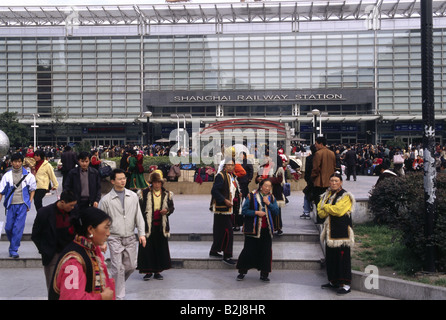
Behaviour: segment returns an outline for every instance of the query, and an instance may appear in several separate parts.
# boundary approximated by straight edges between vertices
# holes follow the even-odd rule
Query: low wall
[[[371,222],[373,219],[373,217],[368,207],[368,198],[358,198],[357,200],[356,198],[356,203],[355,210],[352,216],[352,220],[354,224],[362,224],[367,222]]]
[[[175,194],[210,194],[212,188],[213,182],[204,182],[200,184],[195,182],[178,181],[180,182],[165,182],[164,187]],[[298,181],[294,180],[290,180],[291,191],[299,191],[303,190],[306,185],[305,179],[301,179]],[[101,189],[103,194],[108,193],[111,189],[112,185],[108,177],[107,179],[102,179]],[[252,180],[249,186],[250,190],[256,189],[258,185]],[[145,173],[146,182],[148,179],[148,174]]]

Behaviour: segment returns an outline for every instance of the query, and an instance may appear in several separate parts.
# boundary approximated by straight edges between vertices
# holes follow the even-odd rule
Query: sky
[[[147,5],[154,4],[164,4],[167,2],[164,0],[102,0],[15,0],[13,5],[8,5],[9,7],[14,6],[64,6],[71,5],[69,6],[84,5],[124,5],[143,4]],[[190,3],[221,3],[236,2],[240,2],[240,0],[191,0]]]

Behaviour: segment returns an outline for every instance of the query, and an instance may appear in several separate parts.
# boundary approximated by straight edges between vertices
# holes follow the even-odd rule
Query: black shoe
[[[161,274],[157,273],[154,275],[154,279],[159,280],[163,280],[163,276]]]
[[[224,258],[222,261],[226,264],[232,266],[236,264],[235,261],[234,261],[230,258]]]
[[[329,282],[329,283],[321,285],[321,288],[324,289],[335,289],[339,288],[339,286],[334,285]]]
[[[340,288],[339,288],[336,293],[338,295],[343,295],[347,294],[351,292],[350,287],[349,289],[345,289],[344,287]]]
[[[310,219],[310,215],[307,213],[302,213],[304,214],[300,215],[300,218],[303,219]]]
[[[233,231],[240,231],[240,227],[233,227]]]
[[[282,230],[278,230],[277,233],[278,236],[280,236],[284,233],[283,232]]]
[[[149,274],[146,274],[143,278],[144,281],[149,281],[152,276],[152,273],[147,273]]]
[[[268,276],[262,275],[261,274],[260,279],[261,281],[266,282],[270,282],[270,278],[269,280]]]
[[[239,281],[243,281],[245,276],[245,274],[241,274],[241,273],[237,276],[236,280]]]
[[[223,255],[217,252],[211,252],[210,251],[209,256],[213,257],[222,258],[223,256]]]

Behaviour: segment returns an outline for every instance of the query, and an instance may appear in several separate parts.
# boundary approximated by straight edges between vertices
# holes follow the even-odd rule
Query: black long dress
[[[163,235],[162,226],[152,226],[152,231],[146,243],[146,247],[144,247],[140,244],[139,244],[137,269],[139,270],[139,273],[159,273],[163,271],[171,268],[171,260],[169,248],[168,243],[168,239]]]
[[[267,275],[271,272],[272,258],[272,233],[274,229],[274,223],[273,218],[277,216],[279,211],[278,205],[274,197],[270,197],[271,204],[268,207],[267,216],[261,218],[254,215],[255,211],[260,210],[265,211],[265,205],[262,197],[258,197],[256,192],[251,192],[247,198],[243,206],[243,213],[245,217],[245,222],[244,229],[245,235],[244,246],[239,256],[236,267],[241,274],[246,274],[250,268],[260,270],[262,275]]]
[[[337,192],[326,191],[322,197],[318,207],[318,215],[324,216],[328,215],[324,223],[324,228],[321,234],[322,239],[326,242],[326,266],[328,279],[333,285],[350,284],[352,279],[351,268],[351,248],[354,244],[354,235],[352,227],[352,219],[351,215],[355,205],[355,200],[353,195],[343,189]],[[329,214],[336,206],[337,210],[344,213],[342,216]]]
[[[168,217],[174,210],[173,201],[169,192],[162,188],[161,197],[161,206],[160,210],[167,209],[169,213],[165,216],[161,217],[155,213],[154,208],[153,194],[148,188],[143,191],[143,200],[141,203],[142,210],[146,227],[146,232],[150,231],[144,248],[140,243],[139,246],[137,264],[137,269],[141,274],[146,273],[158,273],[171,268],[171,260],[167,234],[170,232]],[[150,223],[151,227],[149,230],[149,224]]]

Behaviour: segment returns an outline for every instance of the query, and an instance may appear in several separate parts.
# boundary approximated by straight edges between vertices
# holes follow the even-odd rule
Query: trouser
[[[347,180],[350,180],[350,176],[353,175],[354,180],[356,181],[356,165],[348,165],[347,168],[346,172]]]
[[[111,236],[108,239],[108,245],[110,252],[110,259],[111,263],[110,272],[111,277],[115,280],[116,299],[121,300],[125,298],[125,282],[137,267],[137,254],[138,242],[135,235],[127,237]]]
[[[224,258],[231,258],[233,254],[233,227],[231,219],[231,215],[223,214],[214,214],[213,231],[213,241],[210,252],[217,253],[223,251]]]
[[[19,248],[25,225],[28,207],[23,203],[21,204],[12,204],[6,211],[6,215],[5,232],[10,242],[9,250],[9,254],[16,254]]]
[[[310,197],[306,194],[304,194],[304,198],[303,211],[304,213],[309,214],[312,210],[312,204],[311,197]]]
[[[34,199],[34,204],[37,212],[43,205],[43,199],[48,191],[47,189],[37,189],[35,192]]]
[[[46,282],[47,288],[49,293],[50,286],[52,285],[52,280],[53,274],[57,264],[59,257],[60,253],[56,253],[49,264],[45,266],[44,267],[44,271]]]
[[[90,207],[90,202],[88,198],[87,199],[81,198],[78,202],[78,208],[79,210],[83,210],[89,207]]]

